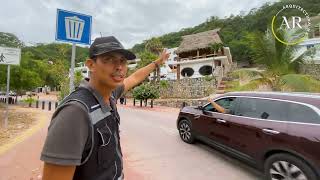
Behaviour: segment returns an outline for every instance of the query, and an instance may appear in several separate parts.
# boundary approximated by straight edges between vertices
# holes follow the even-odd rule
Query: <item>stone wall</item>
[[[311,75],[320,80],[320,64],[306,64],[300,67],[300,72],[304,74],[308,74]]]
[[[179,81],[168,81],[169,85],[167,88],[160,88],[161,99],[162,98],[180,98],[182,99],[187,98],[185,99],[192,98],[200,98],[208,96],[213,93],[215,92],[216,86],[215,81],[214,79],[210,81],[209,81],[204,78],[192,78],[188,79],[182,79]]]

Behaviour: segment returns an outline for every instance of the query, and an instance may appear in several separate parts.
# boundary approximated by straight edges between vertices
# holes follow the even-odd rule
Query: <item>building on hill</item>
[[[128,65],[128,69],[135,69],[137,67],[138,63],[141,59],[137,58],[138,59],[133,60],[127,63],[130,63]]]
[[[196,78],[213,75],[220,79],[227,74],[226,73],[230,71],[232,64],[232,58],[231,53],[229,47],[222,46],[214,52],[210,47],[213,44],[222,44],[219,34],[219,29],[212,30],[195,34],[183,36],[183,39],[180,45],[176,51],[177,56],[176,61],[171,64],[176,66],[176,75],[177,79],[190,78]]]
[[[176,73],[176,69],[177,55],[175,51],[179,48],[177,47],[173,48],[167,49],[167,52],[171,53],[168,59],[165,64],[160,67],[160,79],[163,80],[176,80],[177,78]],[[154,79],[154,73],[152,72],[149,77],[149,79]]]
[[[320,65],[320,13],[318,16],[310,17],[310,21],[311,25],[309,34],[307,39],[306,39],[302,42],[298,44],[299,48],[299,50],[297,54],[300,54],[308,50],[313,50],[313,54],[312,55],[307,57],[306,59],[307,63],[311,63],[318,64]],[[308,20],[304,19],[301,22],[301,24],[305,27],[306,27],[308,22],[306,21]]]
[[[79,72],[79,70],[84,78],[89,78],[89,70],[87,66],[85,66],[84,62],[77,63],[78,65],[78,66],[74,68],[74,72]],[[69,71],[70,73],[70,68]],[[70,74],[69,75],[70,77]]]

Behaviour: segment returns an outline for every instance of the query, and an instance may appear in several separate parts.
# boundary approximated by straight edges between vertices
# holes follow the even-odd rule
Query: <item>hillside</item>
[[[230,17],[223,19],[214,16],[210,17],[204,22],[194,27],[186,28],[179,31],[166,34],[162,36],[158,37],[164,46],[170,48],[179,46],[182,39],[182,36],[197,33],[214,29],[221,28],[220,34],[225,46],[229,46],[231,50],[234,60],[239,61],[247,61],[251,62],[252,60],[250,48],[246,39],[247,34],[252,33],[257,31],[264,32],[270,27],[272,17],[281,9],[283,5],[288,4],[294,4],[299,5],[305,9],[306,9],[310,16],[314,16],[320,13],[320,0],[281,0],[280,2],[272,3],[274,4],[268,3],[264,4],[261,8],[253,9],[245,15],[230,15]],[[139,53],[144,50],[145,42],[143,43],[134,45],[132,49],[135,53]]]

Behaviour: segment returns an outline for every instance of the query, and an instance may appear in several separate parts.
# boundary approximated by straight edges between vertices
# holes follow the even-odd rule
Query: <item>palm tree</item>
[[[145,41],[145,49],[155,54],[159,54],[162,50],[163,49],[163,45],[159,38],[154,37],[149,40]]]
[[[286,45],[276,40],[269,30],[268,32],[264,35],[260,33],[251,34],[249,37],[253,55],[254,62],[263,66],[265,70],[261,71],[244,69],[246,70],[239,70],[232,73],[235,74],[241,79],[242,77],[246,77],[251,80],[245,85],[252,88],[256,88],[261,85],[267,85],[273,90],[277,91],[285,89],[290,82],[306,77],[306,75],[298,75],[299,66],[303,65],[304,59],[308,52],[305,52],[297,56],[297,45]],[[287,38],[284,33],[278,32],[278,36],[282,39]]]
[[[139,52],[139,56],[141,60],[138,62],[136,70],[137,69],[139,69],[149,64],[155,59],[158,57],[153,53],[149,51],[146,50],[144,51],[140,53]],[[153,82],[155,82],[155,78],[156,76],[155,72],[156,72],[155,70],[153,74],[154,74],[152,81]]]
[[[150,52],[152,52],[152,53],[157,55],[161,53],[163,49],[163,45],[159,38],[156,38],[154,37],[149,40],[145,41],[145,49]],[[160,68],[157,68],[155,72],[156,73],[157,81],[160,82]]]
[[[215,54],[217,54],[219,51],[220,49],[221,51],[224,45],[222,44],[224,43],[211,43],[209,46],[210,50]]]

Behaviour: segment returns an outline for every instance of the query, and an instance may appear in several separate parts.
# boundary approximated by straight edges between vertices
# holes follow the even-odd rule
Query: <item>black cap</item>
[[[136,59],[136,57],[133,53],[128,50],[124,49],[123,45],[113,36],[110,36],[106,37],[97,37],[91,45],[89,51],[89,56],[90,58],[94,58],[96,56],[111,52],[117,52],[123,54],[124,57],[128,60],[132,60]]]

